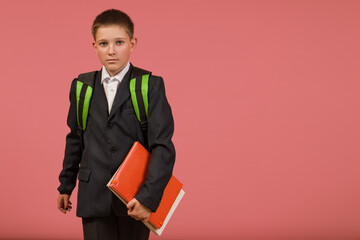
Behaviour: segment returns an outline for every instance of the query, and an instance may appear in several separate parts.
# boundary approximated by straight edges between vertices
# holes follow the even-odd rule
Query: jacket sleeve
[[[159,77],[152,76],[149,82],[148,134],[148,142],[149,150],[151,154],[151,158],[148,171],[148,175],[144,183],[141,187],[139,192],[135,197],[138,201],[147,207],[153,212],[155,212],[161,200],[164,190],[172,175],[172,172],[175,160],[175,149],[171,139],[174,131],[174,123],[171,109],[167,100],[165,93],[165,89],[163,79]]]
[[[77,130],[77,121],[76,98],[76,78],[72,82],[69,96],[70,100],[70,105],[67,120],[67,124],[71,131],[67,134],[66,139],[65,153],[63,163],[63,168],[59,176],[60,185],[57,190],[62,194],[66,193],[70,195],[75,187],[77,175],[79,170],[79,166],[81,158],[81,144],[79,136],[76,134]]]

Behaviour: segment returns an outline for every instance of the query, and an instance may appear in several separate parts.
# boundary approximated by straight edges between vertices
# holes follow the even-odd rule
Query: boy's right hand
[[[72,208],[72,204],[69,199],[70,197],[70,195],[66,194],[59,194],[57,201],[57,206],[59,210],[65,214],[66,214],[66,212],[71,210]]]

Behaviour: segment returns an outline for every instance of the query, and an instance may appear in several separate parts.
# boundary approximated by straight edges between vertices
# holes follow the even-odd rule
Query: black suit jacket
[[[85,149],[81,151],[80,139],[76,134],[77,125],[76,110],[76,79],[71,83],[70,98],[70,106],[67,123],[71,131],[66,137],[66,146],[63,167],[59,177],[60,185],[58,189],[60,193],[71,194],[76,184],[77,175],[79,180],[78,193],[77,216],[82,217],[102,217],[110,215],[112,208],[116,215],[127,215],[126,206],[105,186],[122,162],[134,142],[138,141],[144,145],[144,139],[139,121],[137,119],[132,105],[129,88],[130,76],[133,66],[131,65],[127,74],[119,85],[110,114],[109,115],[107,101],[101,81],[101,70],[95,74],[95,84],[89,110],[87,127],[83,135]],[[149,80],[149,87],[148,146],[144,146],[151,152],[151,158],[148,175],[135,198],[154,212],[159,204],[165,187],[170,179],[175,159],[175,150],[171,139],[173,134],[174,126],[171,109],[166,98],[163,79],[157,76],[151,76]]]

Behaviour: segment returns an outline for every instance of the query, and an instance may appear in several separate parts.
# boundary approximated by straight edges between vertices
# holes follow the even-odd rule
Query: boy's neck
[[[108,77],[112,78],[116,76],[117,76],[116,78],[120,81],[122,81],[127,72],[129,71],[130,67],[130,62],[129,62],[125,65],[126,66],[119,71],[119,72],[114,75],[109,72],[106,68],[107,67],[103,66],[103,70],[101,75],[102,75],[101,77],[102,81]]]
[[[105,68],[110,77],[113,77],[117,75],[125,69],[129,63],[129,61],[123,68],[119,70],[115,73],[111,72],[104,66],[104,70]]]

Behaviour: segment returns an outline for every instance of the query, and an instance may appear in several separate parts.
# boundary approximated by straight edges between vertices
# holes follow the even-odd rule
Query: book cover
[[[126,204],[135,197],[146,178],[151,155],[139,142],[135,142],[123,162],[108,183],[107,186],[124,204]],[[185,193],[182,189],[182,183],[172,176],[167,185],[164,191],[162,199],[156,212],[151,214],[148,222],[143,223],[153,232],[160,236],[162,232]]]

